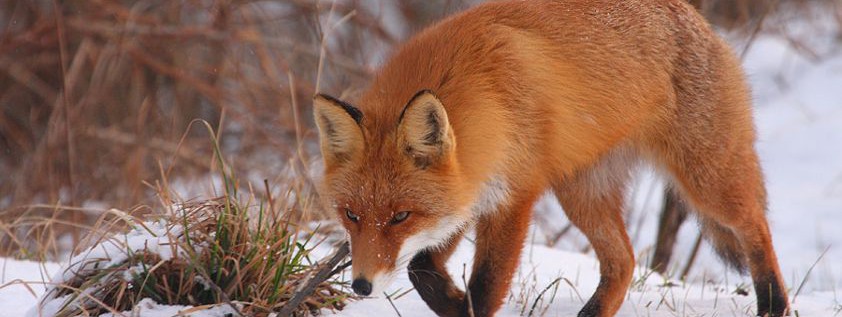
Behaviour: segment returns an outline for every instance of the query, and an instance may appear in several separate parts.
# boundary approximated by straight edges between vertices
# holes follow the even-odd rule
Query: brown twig
[[[4,70],[10,77],[27,88],[31,90],[47,104],[52,104],[57,98],[58,94],[55,89],[33,72],[28,69],[28,68],[5,56],[0,55],[0,70]]]
[[[392,296],[390,296],[384,292],[384,295],[396,313],[398,317],[402,317],[402,316],[400,312],[394,303],[391,297]]]
[[[677,239],[678,232],[688,215],[689,211],[675,188],[668,186],[664,192],[664,202],[659,221],[656,241],[654,253],[649,267],[656,272],[663,274],[667,271],[670,261],[672,257],[675,243]]]
[[[572,223],[568,223],[567,225],[549,239],[548,244],[549,247],[553,247],[558,244],[559,241],[560,243],[561,238],[565,236],[573,227]]]
[[[689,258],[685,266],[680,275],[681,279],[685,279],[692,267],[695,261],[699,251],[702,240],[702,235],[703,234],[699,233],[695,241]]]
[[[792,297],[792,304],[795,304],[796,300],[798,296],[802,290],[808,279],[813,270],[817,265],[823,258],[827,253],[830,250],[831,246],[827,246],[810,267],[796,290]]]
[[[466,265],[464,262],[463,265],[462,279],[465,290],[465,295],[467,308],[467,312],[469,317],[473,317],[475,316],[473,308],[472,299],[472,298],[469,286],[466,279]]]
[[[210,169],[210,165],[204,157],[198,156],[191,152],[183,151],[179,151],[179,145],[157,138],[151,138],[143,139],[134,134],[128,133],[112,128],[108,129],[98,128],[90,128],[84,131],[85,135],[101,140],[126,145],[133,145],[142,144],[150,148],[167,154],[171,154],[185,159],[195,165],[204,168]]]
[[[740,55],[740,59],[744,60],[747,53],[750,49],[763,26],[764,22],[766,18],[772,10],[771,6],[770,4],[763,12],[760,17],[757,21],[749,36],[745,45],[742,49]]]
[[[56,29],[59,45],[59,51],[60,57],[59,61],[61,73],[61,85],[62,109],[64,116],[65,149],[67,157],[67,168],[66,173],[67,183],[70,193],[69,198],[71,205],[76,205],[76,183],[74,177],[75,171],[73,137],[70,130],[72,123],[71,124],[70,99],[67,81],[67,66],[66,49],[67,43],[63,18],[63,11],[57,0],[53,0],[53,7],[55,11]],[[78,244],[80,240],[80,233],[74,229],[71,234],[74,244]],[[75,222],[82,222],[83,219],[77,214],[73,214],[71,219]]]
[[[286,316],[292,316],[293,313],[304,300],[311,296],[318,286],[319,285],[331,277],[335,267],[344,259],[347,257],[350,252],[350,248],[347,242],[341,245],[334,253],[325,264],[320,267],[318,271],[296,292],[290,300],[286,302],[279,312],[277,316],[283,317]]]

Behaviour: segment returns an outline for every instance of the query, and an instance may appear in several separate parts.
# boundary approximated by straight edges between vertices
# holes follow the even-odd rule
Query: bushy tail
[[[713,247],[720,259],[733,269],[744,275],[748,272],[747,267],[747,258],[738,238],[730,228],[725,227],[711,219],[704,217],[696,212],[702,233],[705,238]]]

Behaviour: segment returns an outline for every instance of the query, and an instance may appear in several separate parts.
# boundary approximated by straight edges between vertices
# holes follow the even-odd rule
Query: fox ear
[[[362,120],[362,113],[358,109],[347,103],[330,96],[322,94],[317,94],[314,98],[314,105],[313,103],[315,121],[319,131],[319,136],[322,154],[325,160],[326,165],[331,165],[335,163],[343,163],[350,160],[354,154],[361,150],[364,145],[364,141],[360,124]]]
[[[447,158],[455,146],[455,139],[444,107],[438,98],[428,90],[422,90],[411,99],[405,107],[399,120],[398,129],[398,142],[402,149],[413,161],[416,166],[423,169],[442,162]]]

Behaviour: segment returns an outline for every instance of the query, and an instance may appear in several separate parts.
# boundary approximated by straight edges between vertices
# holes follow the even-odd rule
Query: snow
[[[144,317],[167,317],[174,316],[197,317],[219,317],[238,316],[237,311],[230,306],[225,304],[216,305],[211,307],[200,307],[173,305],[161,305],[148,298],[144,298],[136,305],[134,311],[128,312],[121,312],[123,316]],[[100,315],[100,317],[114,317],[119,316],[112,313]]]
[[[598,263],[593,257],[537,245],[529,245],[521,257],[521,265],[515,278],[509,297],[497,317],[527,316],[538,293],[558,278],[562,278],[554,298],[552,288],[544,294],[545,298],[536,305],[535,316],[575,316],[595,289],[599,279]],[[677,281],[669,281],[678,285],[669,287],[665,278],[639,267],[635,273],[632,286],[617,316],[753,316],[755,301],[753,294],[746,296],[733,294],[737,287],[751,285],[740,282],[726,283],[689,284],[685,285]],[[403,316],[430,316],[431,312],[417,293],[413,291],[393,301],[396,308],[392,307],[384,295],[353,302],[336,315],[348,317],[397,316],[396,310]],[[834,294],[830,292],[801,294],[792,306],[802,316],[834,316],[840,308]],[[470,275],[470,260],[473,248],[469,240],[464,240],[448,264],[448,271],[460,287],[463,265],[467,264],[468,270],[465,274]],[[411,283],[405,273],[400,276],[386,294],[399,293],[411,287]]]
[[[180,249],[179,245],[173,242],[181,236],[183,229],[181,225],[169,224],[162,220],[143,222],[127,233],[114,235],[75,256],[69,261],[69,265],[63,269],[61,274],[52,279],[54,283],[59,283],[88,270],[117,265],[126,261],[130,255],[141,251],[151,254],[157,254],[163,262],[172,259],[175,254],[186,255],[185,251]]]
[[[73,257],[67,264],[58,269],[53,278],[49,280],[45,279],[45,275],[40,276],[40,281],[47,282],[51,285],[57,285],[68,281],[77,276],[85,276],[96,270],[117,266],[127,261],[130,255],[142,252],[159,255],[161,261],[168,261],[177,255],[186,256],[186,251],[181,249],[178,243],[173,242],[179,240],[184,230],[181,225],[168,223],[163,220],[136,223],[133,229],[128,232],[107,237],[97,244]],[[25,307],[26,316],[52,316],[67,304],[68,295],[56,297],[55,287],[40,288],[38,294],[44,293],[41,304],[33,303]],[[130,280],[133,273],[144,269],[137,266],[125,268],[108,274],[115,278]],[[149,315],[141,312],[161,310],[154,303],[147,301],[139,304],[141,315],[152,317],[157,315]],[[94,293],[96,288],[103,282],[98,282],[82,291],[87,294]],[[110,279],[103,276],[102,281],[106,281]],[[24,316],[23,313],[11,316]],[[5,313],[0,310],[0,315]]]
[[[45,291],[46,287],[45,283],[50,280],[48,279],[59,271],[60,265],[56,263],[44,262],[23,261],[11,259],[0,259],[0,316],[22,316],[33,306],[37,303],[38,297]]]

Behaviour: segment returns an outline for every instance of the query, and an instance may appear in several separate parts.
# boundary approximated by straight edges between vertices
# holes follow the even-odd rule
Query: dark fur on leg
[[[599,293],[592,296],[579,312],[576,317],[597,317],[602,316],[602,308],[603,306],[601,302],[602,298]],[[606,282],[601,277],[600,281],[599,286],[601,286]]]
[[[720,259],[727,265],[742,275],[748,274],[748,269],[747,260],[739,240],[732,230],[719,224],[712,220],[708,219],[701,215],[698,216],[701,227],[702,234],[711,245]]]
[[[755,283],[755,290],[757,297],[758,316],[769,317],[780,317],[789,316],[787,299],[784,291],[782,287],[774,277],[774,275],[756,282]]]
[[[464,295],[462,291],[457,288],[443,266],[443,263],[437,263],[430,251],[423,251],[413,258],[408,267],[410,280],[419,294],[429,307],[440,316],[460,316],[460,312]]]
[[[469,286],[470,294],[465,294],[465,296],[461,306],[461,316],[466,317],[484,317],[490,315],[489,300],[488,295],[489,293],[490,283],[495,277],[490,274],[490,263],[484,263],[471,277],[471,281]],[[468,295],[471,295],[470,302],[472,305],[472,315],[468,305]]]

